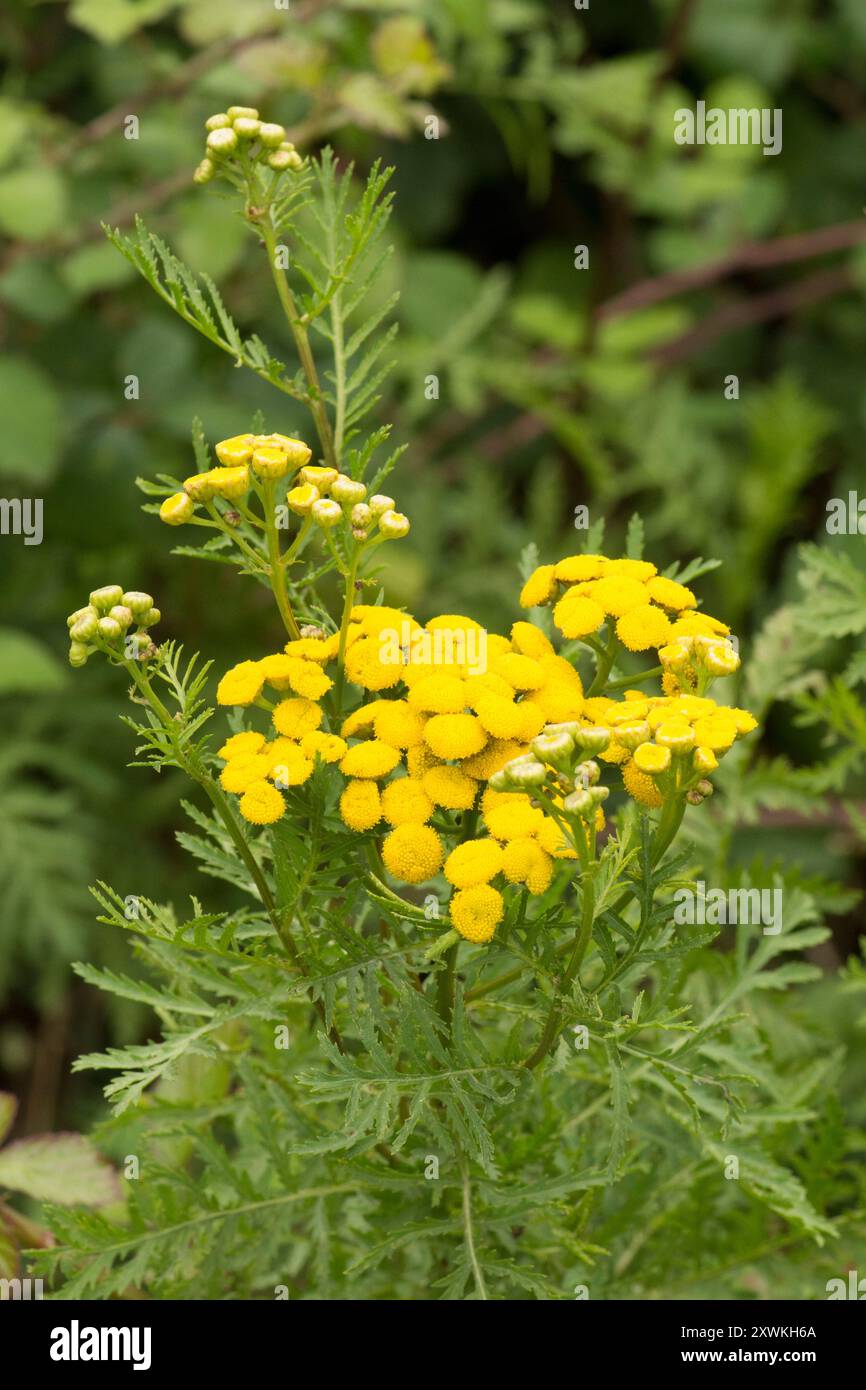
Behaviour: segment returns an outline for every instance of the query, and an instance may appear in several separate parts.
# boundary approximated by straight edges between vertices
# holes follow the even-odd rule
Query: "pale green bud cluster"
[[[104,586],[91,592],[88,604],[69,615],[67,619],[70,640],[69,661],[73,667],[83,666],[94,651],[131,655],[138,659],[151,649],[152,643],[147,630],[160,621],[160,612],[154,605],[151,595],[140,591],[125,591],[117,584]]]
[[[528,751],[509,762],[489,779],[489,785],[496,791],[523,791],[544,790],[547,795],[560,803],[567,813],[588,819],[595,816],[596,808],[609,796],[609,788],[599,785],[600,769],[595,761],[584,756],[587,751],[603,751],[610,743],[610,730],[595,726],[581,727],[578,721],[548,724],[530,743]]]
[[[304,167],[304,161],[292,142],[287,139],[285,128],[278,123],[262,121],[256,108],[241,106],[230,106],[227,110],[210,116],[205,123],[206,137],[205,155],[192,176],[196,184],[205,184],[224,173],[228,164],[241,158],[262,164],[279,174],[298,171]]]

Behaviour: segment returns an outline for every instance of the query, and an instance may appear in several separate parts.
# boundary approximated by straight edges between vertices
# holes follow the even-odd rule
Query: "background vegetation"
[[[634,511],[643,515],[649,557],[722,559],[724,568],[701,581],[707,608],[735,625],[748,675],[741,699],[766,719],[761,746],[694,829],[717,884],[785,877],[834,928],[831,939],[807,952],[822,977],[802,985],[768,1023],[795,1070],[819,1067],[809,1105],[824,1139],[797,1157],[818,1210],[859,1209],[853,1156],[863,1147],[862,971],[856,964],[864,849],[866,563],[863,536],[827,536],[825,505],[862,479],[866,268],[864,190],[866,14],[856,0],[666,0],[577,10],[566,0],[420,0],[415,3],[293,0],[288,14],[261,0],[77,0],[71,4],[6,6],[0,27],[11,61],[0,91],[0,494],[44,498],[44,544],[0,536],[0,688],[5,736],[0,761],[0,1087],[21,1098],[15,1135],[86,1126],[103,1106],[93,1074],[68,1074],[79,1052],[147,1035],[147,1010],[101,996],[70,974],[70,961],[126,962],[122,935],[96,927],[87,883],[108,878],[123,892],[179,900],[201,885],[174,842],[179,785],[125,768],[129,752],[110,673],[94,664],[73,684],[66,669],[64,617],[90,588],[115,579],[159,595],[171,634],[226,664],[274,645],[270,607],[230,574],[170,559],[174,536],[140,513],[135,476],[190,472],[190,419],[199,416],[210,439],[235,434],[267,393],[164,311],[103,238],[99,220],[122,226],[140,209],[189,263],[220,278],[237,321],[279,343],[282,328],[239,221],[190,187],[205,116],[235,100],[262,106],[311,148],[330,141],[341,161],[394,163],[396,252],[383,293],[400,289],[397,364],[382,411],[407,443],[398,496],[413,520],[412,536],[390,555],[391,600],[418,613],[467,611],[501,631],[511,622],[520,555],[531,544],[545,560],[575,548],[574,508],[585,505],[615,555]],[[766,159],[757,147],[675,146],[673,110],[700,97],[713,105],[781,108],[783,153]],[[790,1250],[781,1236],[757,1273],[743,1261],[741,1293],[797,1291]],[[856,1223],[828,1270],[866,1259]],[[124,394],[128,375],[139,378],[138,400]],[[574,267],[577,247],[588,247],[588,269]]]

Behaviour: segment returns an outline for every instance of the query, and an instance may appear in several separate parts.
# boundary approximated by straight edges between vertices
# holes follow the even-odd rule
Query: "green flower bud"
[[[598,781],[600,777],[600,770],[598,764],[592,760],[588,760],[580,763],[576,768],[574,774],[575,782],[579,782],[581,786],[586,787],[594,786]]]
[[[208,151],[217,158],[223,158],[228,156],[236,149],[238,141],[237,133],[231,127],[214,130],[208,135],[206,143]]]
[[[288,154],[288,168],[294,171],[298,171],[304,167],[304,159],[295,151],[280,151]]]
[[[575,744],[579,747],[593,753],[603,752],[609,745],[611,740],[611,730],[603,726],[589,726],[576,731],[574,738]]]
[[[105,641],[111,644],[118,642],[122,638],[123,630],[117,620],[109,615],[98,619],[98,635]]]
[[[409,533],[410,525],[409,517],[392,510],[388,510],[379,515],[379,532],[385,539],[396,539],[405,537]]]
[[[206,157],[200,161],[193,174],[193,181],[198,185],[203,185],[212,181],[216,174],[216,166],[211,159]]]
[[[276,149],[280,147],[285,139],[286,132],[284,127],[277,123],[262,122],[260,126],[258,134],[261,142],[266,148]]]
[[[394,499],[386,495],[376,494],[369,498],[369,506],[374,515],[378,516],[386,512],[395,508],[396,504]]]
[[[205,129],[209,132],[219,129],[225,128],[231,125],[231,120],[228,114],[224,113],[217,113],[208,118],[205,124]]]
[[[88,605],[77,610],[68,616],[67,621],[67,626],[70,630],[75,624],[75,623],[89,615],[93,615],[94,617],[98,617],[98,612],[93,605]]]
[[[542,785],[546,779],[547,770],[544,764],[531,758],[524,760],[518,760],[506,765],[506,770],[510,783],[521,787]]]
[[[616,742],[631,751],[633,751],[642,744],[650,740],[652,736],[649,724],[645,721],[634,720],[617,725],[615,731]]]
[[[542,733],[531,740],[530,747],[542,762],[562,767],[567,764],[574,749],[574,741],[571,735],[567,733],[551,734]]]
[[[590,813],[594,811],[595,805],[594,799],[588,790],[582,789],[576,789],[563,800],[563,809],[570,814],[575,814],[585,817]]]
[[[73,641],[70,646],[68,656],[70,665],[76,668],[85,665],[88,659],[91,651],[90,647],[78,641]]]
[[[134,659],[139,659],[152,646],[151,641],[147,633],[143,631],[139,631],[127,636],[126,641],[127,654]]]
[[[315,522],[324,528],[329,529],[337,525],[342,518],[342,510],[339,504],[327,498],[322,498],[312,503],[311,514]]]
[[[272,152],[267,158],[266,163],[273,170],[279,172],[283,172],[292,167],[292,157],[289,152],[278,149]]]
[[[339,474],[330,487],[330,494],[337,501],[343,503],[356,503],[363,502],[366,496],[366,488],[362,482],[356,481],[345,475]]]
[[[247,118],[256,120],[260,117],[258,109],[245,106],[230,106],[227,111],[227,118],[232,122],[240,118]]]
[[[79,644],[91,641],[96,635],[98,628],[98,618],[96,612],[84,610],[84,615],[73,624],[70,630],[70,637],[74,643]]]
[[[611,790],[606,786],[601,785],[593,786],[588,789],[589,794],[595,804],[600,804],[607,800]]]
[[[568,734],[574,739],[581,727],[580,722],[576,720],[545,724],[542,733],[547,734],[554,735],[562,733]]]
[[[123,604],[113,605],[108,616],[116,621],[124,632],[133,623],[133,615],[130,609]]]
[[[106,614],[116,604],[120,603],[123,593],[121,586],[117,585],[108,585],[90,592],[90,603],[99,614]]]
[[[153,606],[153,598],[148,594],[141,591],[127,591],[122,596],[121,601],[131,612],[137,618],[150,610]]]
[[[161,620],[161,613],[159,609],[155,607],[152,607],[138,618],[140,628],[148,628],[160,622]]]
[[[350,516],[353,527],[361,528],[365,528],[369,526],[372,519],[372,514],[371,510],[367,504],[363,502],[358,502],[352,509]]]
[[[244,116],[236,118],[232,123],[232,127],[239,138],[249,140],[256,138],[258,135],[261,127],[261,123],[257,118]]]

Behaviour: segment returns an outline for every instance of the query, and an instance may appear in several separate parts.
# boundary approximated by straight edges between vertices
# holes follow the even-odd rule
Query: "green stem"
[[[346,578],[345,591],[339,638],[338,655],[338,668],[335,693],[336,717],[339,718],[342,709],[344,682],[345,653],[351,613],[355,600],[355,587],[360,551],[357,547],[353,553]]]
[[[264,509],[269,567],[271,585],[282,620],[291,639],[296,640],[300,637],[300,630],[291,608],[288,596],[285,570],[281,553],[275,513],[275,481],[267,481],[264,488]]]
[[[308,402],[316,427],[326,465],[339,469],[331,426],[318,375],[306,327],[299,314],[285,273],[277,264],[277,249],[276,234],[271,218],[271,211],[269,207],[259,225],[268,256],[269,266],[279,299],[291,331],[308,386]]]
[[[660,665],[633,675],[629,675],[607,682],[603,693],[607,693],[642,683],[648,679],[655,678],[662,674],[663,669]]]
[[[595,904],[594,878],[590,872],[583,876],[583,895],[581,924],[575,939],[571,956],[562,979],[561,995],[567,991],[578,972],[591,939]],[[562,1013],[561,1005],[555,999],[551,1006],[539,1043],[523,1064],[528,1070],[532,1070],[542,1062],[552,1048],[560,1028]]]
[[[471,1202],[471,1187],[468,1164],[461,1152],[459,1157],[462,1181],[462,1205],[465,1242],[470,1265],[479,1299],[485,1301],[490,1301],[475,1247]]]
[[[615,624],[613,618],[609,618],[609,633],[606,646],[598,661],[594,678],[587,692],[587,697],[591,698],[599,694],[605,686],[616,655],[617,643]]]

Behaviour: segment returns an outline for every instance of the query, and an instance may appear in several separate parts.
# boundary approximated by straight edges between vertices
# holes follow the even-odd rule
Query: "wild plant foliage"
[[[197,182],[224,184],[246,222],[286,317],[286,343],[275,351],[239,329],[216,288],[143,226],[109,238],[173,312],[287,399],[211,451],[197,423],[191,476],[142,481],[148,514],[208,533],[176,553],[234,567],[274,593],[274,651],[250,653],[238,632],[238,663],[220,677],[213,706],[208,663],[155,634],[171,628],[171,602],[108,582],[69,618],[73,665],[104,655],[129,683],[129,726],[141,775],[179,769],[191,782],[180,843],[207,877],[230,884],[234,910],[209,913],[206,888],[187,904],[128,899],[103,882],[94,891],[106,930],[128,934],[129,970],[79,963],[86,983],[151,1011],[148,1040],[80,1057],[77,1069],[106,1071],[111,1115],[96,1133],[124,1176],[124,1203],[97,1212],[54,1208],[47,1217],[58,1244],[37,1259],[60,1297],[475,1299],[677,1296],[819,1296],[863,1210],[863,1183],[851,1167],[855,1141],[832,1097],[844,1062],[821,1002],[812,951],[829,936],[821,915],[834,907],[825,884],[787,863],[745,866],[734,851],[735,829],[771,796],[812,804],[861,768],[865,745],[857,659],[819,690],[807,662],[822,641],[862,631],[862,575],[811,550],[804,557],[809,603],[774,615],[746,666],[746,703],[762,719],[783,685],[836,742],[832,773],[761,764],[755,715],[732,701],[741,662],[725,620],[705,613],[693,586],[714,562],[660,568],[643,555],[643,525],[634,519],[625,557],[605,557],[600,527],[578,555],[514,557],[514,622],[508,634],[487,633],[470,615],[445,613],[424,624],[387,604],[389,546],[407,534],[411,520],[382,489],[401,452],[370,419],[396,348],[383,276],[389,173],[375,166],[361,182],[328,153],[309,161],[254,110],[238,107],[212,117]]]

